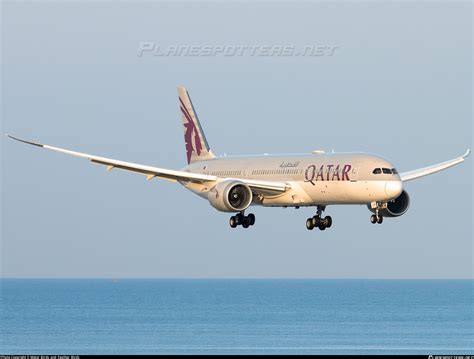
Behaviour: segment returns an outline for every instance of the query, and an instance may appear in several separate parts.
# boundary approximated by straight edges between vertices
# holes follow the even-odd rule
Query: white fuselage
[[[374,224],[381,224],[384,217],[398,217],[406,212],[410,203],[410,197],[403,187],[403,183],[441,171],[461,163],[470,155],[470,149],[462,156],[441,163],[405,172],[399,174],[391,163],[377,156],[361,153],[326,153],[322,151],[314,151],[310,154],[265,155],[230,157],[216,157],[210,147],[196,113],[188,92],[184,87],[180,86],[178,92],[186,156],[188,165],[179,171],[93,155],[30,141],[8,135],[11,139],[30,145],[86,159],[93,163],[106,166],[107,171],[118,169],[145,175],[148,181],[155,178],[177,181],[191,191],[206,199],[211,206],[222,212],[234,212],[228,221],[231,228],[239,226],[246,228],[255,224],[255,213],[244,213],[250,205],[284,207],[317,206],[316,214],[306,220],[306,229],[311,230],[317,228],[324,230],[332,226],[332,217],[322,215],[327,205],[340,204],[356,204],[367,205],[372,214],[369,221]]]
[[[267,181],[278,181],[288,183],[291,188],[287,191],[282,193],[270,193],[254,198],[253,204],[267,206],[306,206],[340,204],[369,204],[375,202],[387,202],[396,198],[402,193],[402,182],[393,165],[379,157],[361,153],[319,153],[303,155],[268,155],[258,156],[224,157],[193,163],[185,167],[182,171],[219,176],[223,180],[236,179],[249,179]],[[183,182],[184,186],[202,197],[207,198],[208,193],[211,189],[204,183]]]

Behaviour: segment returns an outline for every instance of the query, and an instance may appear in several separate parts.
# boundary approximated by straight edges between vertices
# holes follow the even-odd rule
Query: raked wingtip
[[[12,136],[8,134],[5,134],[5,135],[14,140],[28,144],[40,147],[45,147],[43,146],[45,145],[34,142],[25,140]]]

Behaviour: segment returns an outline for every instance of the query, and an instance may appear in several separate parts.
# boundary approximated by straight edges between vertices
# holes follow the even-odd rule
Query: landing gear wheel
[[[383,217],[382,216],[378,216],[377,218],[377,222],[378,224],[382,224],[383,220]]]
[[[245,217],[241,214],[243,213],[239,213],[235,216],[237,222],[237,226],[238,225],[244,224],[243,223]]]
[[[321,222],[321,220],[320,216],[316,215],[312,217],[312,221],[313,227],[319,227],[319,226]]]
[[[327,216],[326,218],[325,216],[326,226],[328,228],[330,228],[332,224],[332,218],[331,216]]]
[[[376,215],[372,214],[374,215],[371,215],[370,220],[372,224],[373,224],[377,223],[377,219]]]
[[[255,215],[252,213],[251,213],[246,217],[248,217],[250,226],[253,226],[255,223]]]
[[[322,217],[322,214],[326,207],[327,206],[319,205],[317,207],[317,214],[312,217],[308,219],[306,225],[308,229],[319,228],[320,230],[324,230],[331,227],[332,225],[332,217],[330,216]]]
[[[237,226],[241,225],[245,228],[247,228],[255,224],[255,215],[251,213],[247,216],[246,216],[241,212],[234,215],[236,216],[230,216],[229,223],[232,228],[238,227]]]
[[[237,221],[236,216],[231,216],[229,220],[230,227],[232,228],[236,228],[238,224],[237,225]]]

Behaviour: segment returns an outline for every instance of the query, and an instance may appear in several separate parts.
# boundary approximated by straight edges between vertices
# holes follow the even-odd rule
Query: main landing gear
[[[248,228],[249,226],[253,226],[255,223],[255,215],[252,213],[248,214],[250,215],[245,216],[243,212],[241,212],[234,216],[231,216],[229,220],[230,227],[235,228],[239,225],[242,225],[243,228]]]
[[[331,216],[322,217],[322,213],[325,209],[325,206],[317,206],[317,214],[314,216],[307,219],[306,223],[306,227],[308,230],[312,230],[317,227],[321,230],[325,230],[326,228],[330,228],[332,224],[332,220]]]

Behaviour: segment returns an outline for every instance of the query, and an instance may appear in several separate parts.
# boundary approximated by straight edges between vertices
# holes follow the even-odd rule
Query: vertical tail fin
[[[211,151],[194,108],[186,88],[182,87],[178,87],[179,100],[182,117],[182,121],[184,126],[184,138],[188,164],[197,161],[208,160],[216,157]]]

